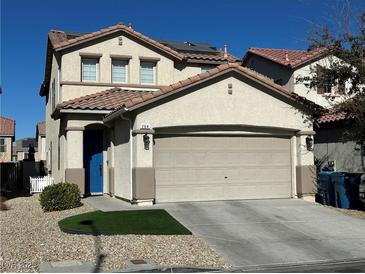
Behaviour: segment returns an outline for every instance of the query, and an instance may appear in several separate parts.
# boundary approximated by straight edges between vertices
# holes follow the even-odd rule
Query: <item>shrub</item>
[[[44,211],[57,211],[74,208],[80,206],[81,206],[81,202],[80,191],[76,184],[69,183],[60,183],[52,185],[45,187],[40,196],[40,204]]]

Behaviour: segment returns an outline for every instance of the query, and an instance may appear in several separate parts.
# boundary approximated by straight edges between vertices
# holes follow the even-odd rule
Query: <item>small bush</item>
[[[80,191],[76,184],[69,183],[60,183],[52,185],[45,187],[43,191],[40,195],[40,205],[44,211],[57,211],[69,209],[81,206],[81,202]]]

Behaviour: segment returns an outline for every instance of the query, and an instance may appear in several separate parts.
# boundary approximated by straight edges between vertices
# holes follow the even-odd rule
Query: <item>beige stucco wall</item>
[[[81,82],[81,58],[80,53],[83,54],[87,53],[92,54],[102,54],[99,60],[98,78],[94,86],[79,86],[66,83],[62,87],[62,100],[66,100],[103,90],[113,87],[105,85],[98,87],[96,83],[111,84],[111,68],[112,60],[111,55],[119,55],[130,56],[128,67],[128,84],[140,84],[140,66],[141,58],[145,57],[158,59],[156,67],[156,77],[157,81],[154,85],[168,85],[187,78],[201,72],[199,65],[189,66],[174,66],[174,60],[170,57],[160,54],[156,50],[148,48],[136,41],[122,35],[123,45],[119,45],[119,37],[115,36],[110,36],[95,44],[89,44],[82,48],[74,50],[69,52],[65,52],[62,57],[62,67],[61,69],[62,81],[69,82]]]
[[[140,113],[136,118],[134,129],[139,129],[142,123],[150,123],[152,128],[171,126],[204,125],[230,125],[234,124],[286,128],[301,130],[307,130],[312,129],[312,125],[305,123],[301,113],[293,106],[262,91],[235,77],[230,77],[219,82],[204,87],[199,90],[166,103]],[[228,94],[228,84],[232,84],[233,88],[233,94]]]
[[[12,148],[12,137],[1,137],[0,135],[0,138],[3,138],[5,143],[5,152],[0,152],[0,162],[11,162]]]
[[[64,175],[61,169],[58,169],[58,146],[60,130],[60,120],[54,120],[51,116],[52,112],[53,112],[51,99],[52,97],[51,93],[52,85],[52,81],[55,80],[55,88],[56,92],[55,97],[56,98],[55,105],[59,102],[58,99],[60,91],[59,80],[59,75],[58,71],[59,65],[59,57],[54,56],[53,54],[52,63],[50,81],[49,92],[48,96],[45,98],[46,102],[46,113],[45,117],[46,127],[46,132],[45,151],[47,164],[46,166],[48,171],[54,178],[56,182],[63,181]],[[61,146],[61,153],[63,149]]]
[[[130,126],[128,121],[120,119],[116,119],[114,123],[114,140],[112,141],[114,149],[112,153],[113,155],[112,161],[114,169],[115,181],[114,180],[115,188],[115,195],[122,198],[129,199],[131,198],[131,164],[130,133]]]
[[[38,141],[38,151],[36,155],[36,160],[39,161],[45,161],[46,159],[46,140],[45,136],[40,136],[39,134],[38,138],[37,143]]]
[[[343,100],[343,97],[338,96],[333,98],[328,98],[321,94],[317,94],[317,90],[314,88],[310,89],[310,88],[305,86],[305,82],[298,82],[295,80],[299,77],[311,76],[315,75],[312,73],[313,69],[315,70],[317,64],[323,67],[329,67],[331,60],[339,60],[338,58],[331,56],[333,57],[326,57],[311,63],[298,69],[294,71],[293,76],[294,82],[293,91],[298,94],[324,107],[331,107]],[[348,84],[345,85],[348,87]]]

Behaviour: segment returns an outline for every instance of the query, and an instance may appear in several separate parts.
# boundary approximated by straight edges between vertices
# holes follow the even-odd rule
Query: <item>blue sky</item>
[[[45,99],[38,95],[40,85],[43,80],[47,37],[48,30],[55,29],[70,31],[92,31],[121,22],[133,24],[134,29],[152,38],[176,40],[209,42],[218,47],[222,48],[224,44],[228,44],[230,53],[242,57],[249,47],[258,47],[306,49],[308,45],[306,41],[309,32],[319,24],[330,24],[337,15],[342,2],[331,0],[257,0],[253,1],[235,0],[189,0],[179,1],[175,0],[165,1],[135,0],[131,1],[103,0],[67,0],[57,1],[35,0],[31,1],[1,0],[1,82],[3,90],[0,113],[16,120],[16,139],[35,135],[35,125],[45,117]],[[350,2],[353,13],[357,14],[365,9],[365,0],[354,0]]]

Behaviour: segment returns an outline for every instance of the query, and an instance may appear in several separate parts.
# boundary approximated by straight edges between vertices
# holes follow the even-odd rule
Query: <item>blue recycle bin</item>
[[[322,197],[323,205],[334,206],[336,206],[335,193],[335,189],[332,180],[331,176],[333,172],[331,171],[323,171],[319,173],[318,189],[318,193],[322,193]]]
[[[331,176],[332,181],[334,185],[335,191],[336,203],[336,207],[341,208],[349,209],[353,209],[357,208],[360,204],[359,193],[359,189],[361,174],[341,172],[333,172]]]

